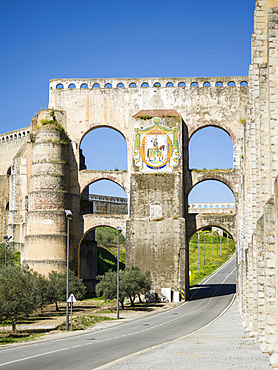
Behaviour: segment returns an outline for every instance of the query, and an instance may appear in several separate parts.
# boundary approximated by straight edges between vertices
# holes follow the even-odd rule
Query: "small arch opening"
[[[186,86],[185,82],[180,82],[178,85],[178,87],[186,87]]]
[[[153,86],[154,87],[161,87],[161,83],[159,82],[155,82]]]
[[[168,82],[166,85],[166,87],[174,87],[173,83],[172,82]]]
[[[80,87],[81,88],[86,88],[87,89],[88,88],[88,84],[87,83],[83,83]]]
[[[96,84],[93,84],[92,88],[100,88],[100,87],[99,83],[94,83]]]
[[[210,82],[204,82],[203,87],[211,87],[211,86]]]
[[[60,83],[56,85],[56,89],[64,89],[64,85],[61,83]]]
[[[248,85],[247,81],[242,81],[240,84],[240,86],[248,86]]]
[[[117,86],[117,88],[124,88],[125,87],[123,83],[118,83]]]
[[[197,82],[192,82],[190,86],[193,87],[199,87],[199,86]]]
[[[231,81],[226,85],[230,87],[232,86],[236,86],[235,82],[233,81]]]
[[[130,83],[129,86],[129,88],[135,88],[138,86],[134,83]]]
[[[69,89],[73,89],[77,87],[76,86],[74,83],[71,83],[68,87]]]
[[[106,88],[112,88],[112,84],[111,83],[107,83],[103,86]]]
[[[223,87],[223,82],[219,81],[217,82],[216,82],[215,86],[218,87]]]
[[[149,85],[147,82],[145,82],[141,84],[141,87],[145,88],[150,86]]]

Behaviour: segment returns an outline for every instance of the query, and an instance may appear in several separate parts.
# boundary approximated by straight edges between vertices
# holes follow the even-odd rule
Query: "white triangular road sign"
[[[67,302],[72,303],[77,302],[75,297],[74,294],[71,294],[68,299]]]

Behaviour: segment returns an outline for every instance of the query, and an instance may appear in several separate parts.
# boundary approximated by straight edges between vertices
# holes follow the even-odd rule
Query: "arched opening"
[[[227,185],[222,182],[218,180],[203,179],[204,180],[196,184],[192,189],[189,194],[188,201],[189,205],[191,203],[203,205],[202,209],[203,208],[210,203],[214,204],[216,207],[216,203],[222,203],[221,208],[226,203],[234,203],[234,195],[231,189]]]
[[[155,82],[153,86],[154,87],[161,87],[161,86],[160,82]]]
[[[124,88],[125,87],[123,83],[118,83],[117,86],[119,88]]]
[[[168,82],[166,85],[166,87],[173,87],[174,86],[172,82]]]
[[[71,89],[76,88],[76,85],[73,83],[72,83],[67,87]]]
[[[147,82],[145,82],[141,84],[141,87],[145,88],[150,86],[149,85]]]
[[[247,81],[242,81],[240,84],[240,86],[248,86],[248,85]]]
[[[221,81],[217,81],[219,82],[216,82],[215,86],[218,87],[223,87],[223,83]]]
[[[220,128],[209,126],[200,129],[191,136],[189,143],[189,168],[193,168],[201,170],[206,169],[229,169],[233,168],[233,144],[232,140],[230,136],[227,132]]]
[[[112,84],[110,83],[106,83],[104,87],[107,88],[112,88]]]
[[[111,215],[126,215],[128,212],[128,203],[127,196],[125,190],[121,186],[114,182],[110,180],[104,179],[100,179],[92,183],[85,188],[81,195],[80,204],[80,214]]]
[[[138,86],[134,83],[130,83],[129,86],[131,88],[135,88]]]
[[[204,82],[203,87],[211,87],[211,86],[210,82]]]
[[[86,134],[82,140],[80,148],[80,169],[101,170],[109,170],[114,171],[123,170],[127,170],[127,145],[124,136],[116,130],[108,127],[100,127],[93,130]]]
[[[231,235],[224,229],[212,226],[201,228],[190,238],[189,245],[189,269],[190,273],[189,277],[190,285],[192,286],[197,284],[226,262],[235,252],[235,243]],[[235,286],[230,288],[234,290]]]
[[[100,88],[100,85],[98,83],[94,83],[92,87],[93,88]]]
[[[64,88],[63,84],[60,83],[56,85],[56,89],[64,89]]]
[[[88,88],[88,84],[84,83],[79,87],[82,88]]]
[[[228,86],[236,86],[235,82],[234,81],[230,81],[227,85]]]
[[[199,86],[197,82],[192,82],[190,86],[193,87],[198,87]]]
[[[97,276],[105,274],[110,269],[116,272],[117,266],[118,233],[115,228],[100,225],[92,229],[85,234],[80,245],[79,256],[79,275],[87,287],[88,292],[94,292],[97,281]],[[119,237],[119,253],[120,269],[125,269],[125,237],[120,232]]]
[[[178,87],[184,87],[187,85],[183,82],[180,82],[178,85]]]

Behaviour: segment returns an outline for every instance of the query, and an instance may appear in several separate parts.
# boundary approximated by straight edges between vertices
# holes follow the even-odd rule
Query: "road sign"
[[[77,302],[75,297],[74,294],[71,294],[68,299],[67,302],[72,303]]]

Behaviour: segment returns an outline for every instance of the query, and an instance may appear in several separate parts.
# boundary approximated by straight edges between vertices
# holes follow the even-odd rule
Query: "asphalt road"
[[[209,277],[203,285],[194,290],[190,300],[179,307],[122,324],[107,329],[91,332],[86,330],[86,333],[70,337],[43,342],[32,343],[17,347],[6,349],[0,349],[0,369],[53,369],[94,369],[121,358],[151,347],[185,336],[202,328],[218,317],[229,305],[233,299],[235,292],[235,255],[231,260]]]

